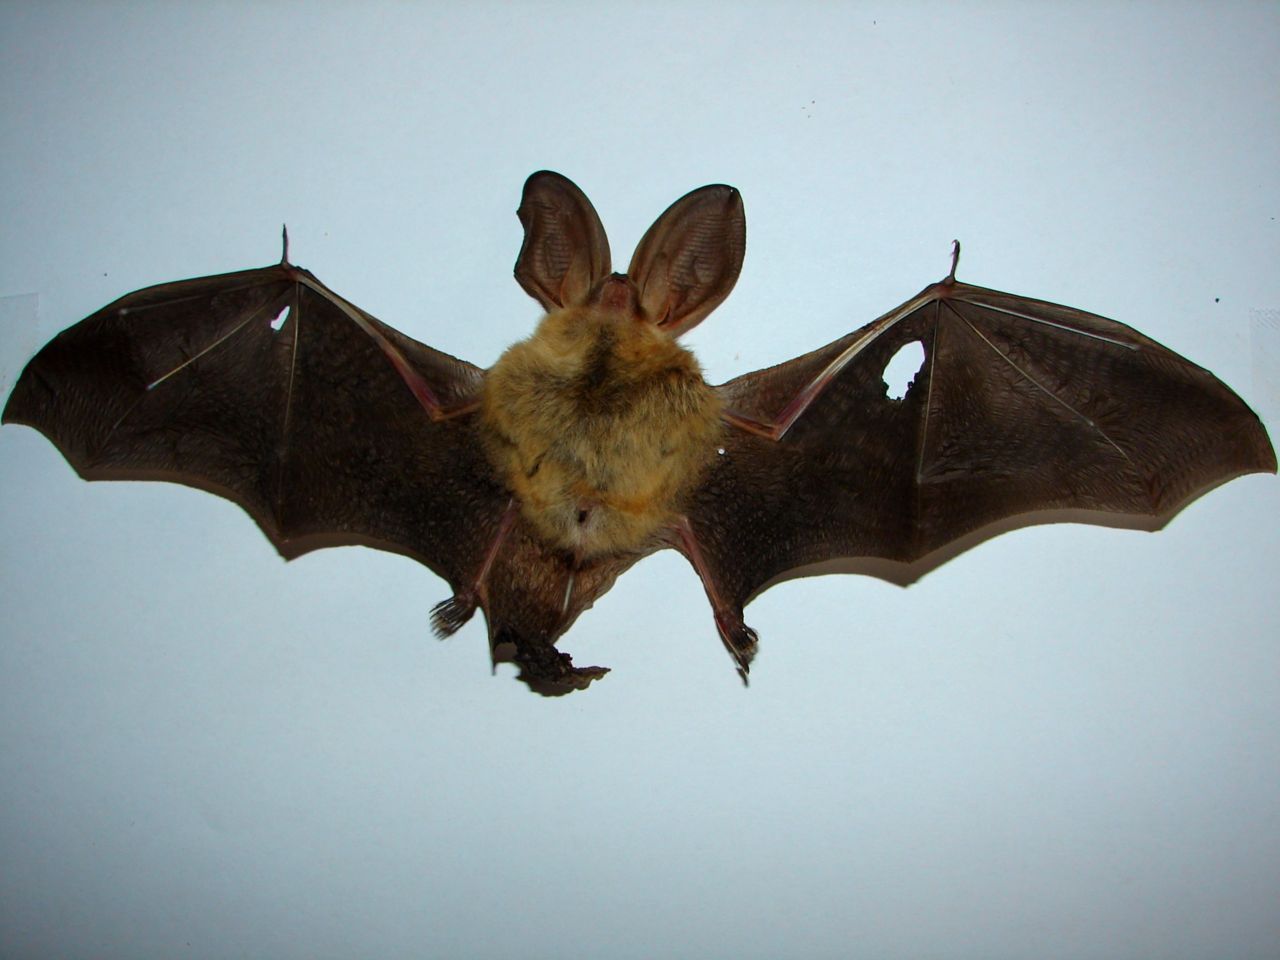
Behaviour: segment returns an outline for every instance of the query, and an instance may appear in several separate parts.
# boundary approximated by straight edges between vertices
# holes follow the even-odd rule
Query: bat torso
[[[493,465],[521,505],[524,516],[546,541],[582,558],[643,548],[674,517],[684,496],[704,472],[715,452],[721,424],[719,396],[704,380],[694,357],[659,328],[626,312],[598,304],[554,311],[545,317],[532,337],[509,348],[485,376],[481,418],[486,450]]]

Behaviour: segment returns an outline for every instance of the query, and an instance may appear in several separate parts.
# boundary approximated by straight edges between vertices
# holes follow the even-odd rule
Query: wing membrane
[[[949,554],[946,549],[992,524],[1038,519],[1132,518],[1134,526],[1164,523],[1188,500],[1241,473],[1276,470],[1274,453],[1257,415],[1213,375],[1123,324],[1070,308],[958,283],[941,283],[845,338],[795,360],[732,380],[721,388],[727,407],[762,422],[778,422],[806,390],[818,390],[776,441],[740,431],[729,431],[724,454],[695,498],[690,520],[726,595],[742,601],[794,568],[840,558],[865,558],[913,565],[906,571],[872,563],[862,569],[900,581],[916,578]],[[890,357],[912,340],[922,343],[925,361],[903,398],[890,400],[882,376]]]
[[[85,479],[165,479],[216,492],[242,505],[286,557],[329,544],[363,542],[413,555],[453,583],[472,566],[507,497],[488,477],[469,417],[433,421],[421,398],[425,391],[445,405],[464,404],[480,386],[481,370],[404,336],[333,294],[311,274],[287,264],[166,284],[129,294],[59,335],[31,361],[12,393],[3,419],[32,425],[49,437]]]

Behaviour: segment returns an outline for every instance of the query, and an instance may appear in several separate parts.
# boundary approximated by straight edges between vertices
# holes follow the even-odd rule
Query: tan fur
[[[509,348],[485,376],[481,413],[486,449],[491,461],[521,504],[523,515],[548,542],[583,557],[640,549],[677,516],[683,498],[714,458],[721,420],[719,396],[706,384],[694,358],[663,331],[626,311],[600,305],[571,307],[547,314],[531,337]]]

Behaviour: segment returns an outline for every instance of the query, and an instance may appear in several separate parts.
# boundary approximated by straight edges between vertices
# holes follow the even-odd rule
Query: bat
[[[644,234],[625,273],[613,272],[604,226],[583,191],[561,175],[542,170],[528,178],[517,213],[525,231],[514,278],[547,311],[533,332],[484,370],[412,340],[346,300],[287,258],[272,266],[162,284],[130,293],[59,334],[29,362],[8,400],[2,419],[38,428],[85,479],[164,479],[214,492],[242,506],[286,559],[323,546],[363,544],[412,556],[448,582],[453,594],[431,611],[434,630],[446,637],[483,610],[493,662],[514,662],[528,687],[548,696],[585,688],[608,669],[576,666],[555,642],[637,560],[667,546],[682,552],[704,584],[718,634],[744,681],[758,644],[742,607],[774,582],[831,562],[905,583],[994,533],[1032,522],[1067,519],[1157,529],[1190,500],[1237,475],[1277,469],[1273,449],[1258,417],[1216,377],[1128,326],[1080,310],[958,282],[956,243],[950,275],[864,327],[802,356],[712,387],[678,337],[707,317],[735,286],[745,253],[745,214],[739,191],[717,183],[693,191],[671,205]],[[890,397],[882,375],[890,358],[913,341],[922,345],[924,363],[901,398]]]

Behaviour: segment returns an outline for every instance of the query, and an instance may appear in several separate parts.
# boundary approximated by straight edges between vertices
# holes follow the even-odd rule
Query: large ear
[[[737,280],[745,253],[745,215],[740,194],[733,187],[717,184],[696,189],[672,204],[647,231],[634,253],[628,273],[639,289],[641,306],[656,323],[676,337],[696,325],[729,294]]]
[[[518,215],[526,234],[513,272],[520,285],[548,311],[583,302],[594,283],[611,272],[608,241],[598,215],[584,193],[566,177],[550,171],[539,171],[530,176],[525,184]]]

